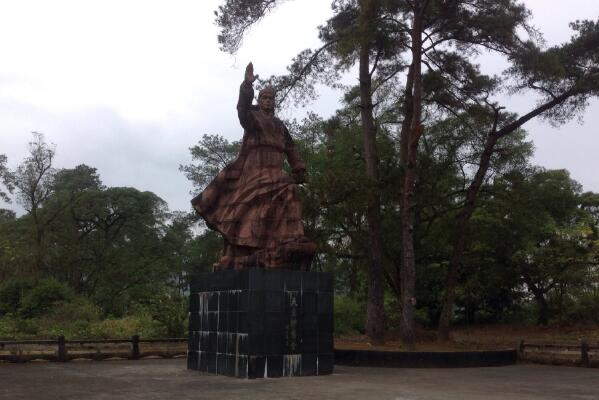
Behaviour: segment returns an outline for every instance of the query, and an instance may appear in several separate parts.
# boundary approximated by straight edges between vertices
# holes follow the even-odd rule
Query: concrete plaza
[[[503,367],[456,369],[410,369],[368,368],[337,366],[333,376],[245,380],[207,375],[194,371],[187,371],[184,359],[168,360],[155,359],[135,361],[77,361],[65,363],[0,364],[0,398],[13,400],[70,399],[144,399],[202,399],[211,400],[248,399],[307,399],[433,400],[508,399],[512,400],[555,399],[599,400],[599,369],[589,369],[526,364]]]

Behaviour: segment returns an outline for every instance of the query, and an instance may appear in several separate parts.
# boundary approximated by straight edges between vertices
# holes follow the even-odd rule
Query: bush
[[[142,315],[132,316],[116,319],[107,319],[91,324],[89,337],[98,338],[129,338],[134,335],[138,335],[143,338],[160,338],[165,336],[164,328],[158,322],[153,320],[147,313]]]
[[[25,294],[28,291],[34,286],[33,280],[29,278],[14,278],[0,284],[0,316],[10,313],[16,313],[21,306],[22,301]]]
[[[188,310],[188,302],[187,298],[174,291],[169,292],[159,293],[146,300],[145,304],[138,304],[134,307],[136,315],[143,315],[147,314],[151,316],[152,320],[159,325],[165,336],[170,337],[177,337],[184,336],[187,330]]]
[[[585,294],[579,297],[577,302],[569,307],[565,317],[570,321],[575,322],[584,321],[588,323],[599,324],[599,294],[588,293],[590,294]]]
[[[78,319],[68,320],[64,319],[56,320],[50,315],[26,319],[21,317],[7,316],[0,318],[0,340],[38,339],[53,339],[61,335],[65,336],[67,340],[78,339],[127,339],[136,334],[143,338],[162,338],[166,336],[166,330],[161,324],[153,320],[150,315],[138,315],[115,319],[95,320]]]
[[[385,330],[391,331],[399,329],[400,319],[401,314],[400,310],[401,308],[400,303],[396,296],[388,292],[386,292],[384,296],[384,304],[385,326]]]
[[[40,331],[40,325],[38,321],[34,319],[16,319],[16,330],[26,336],[37,336]]]
[[[23,298],[19,312],[24,318],[30,318],[46,314],[57,305],[64,302],[68,302],[75,297],[71,288],[64,284],[51,278],[42,280],[34,287],[27,292]]]
[[[362,303],[355,299],[344,295],[336,295],[334,302],[335,334],[360,333],[364,333],[366,318],[366,308],[364,303]]]
[[[0,318],[0,340],[13,340],[19,337],[17,326],[17,319],[12,316],[5,316]]]
[[[48,318],[58,323],[62,322],[83,321],[88,322],[100,320],[101,314],[101,309],[86,298],[82,297],[76,297],[68,302],[61,301],[55,303],[53,308],[48,312]]]

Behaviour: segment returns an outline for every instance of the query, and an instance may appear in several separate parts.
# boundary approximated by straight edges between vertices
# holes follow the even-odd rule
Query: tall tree
[[[526,289],[526,296],[532,298],[537,306],[537,323],[544,326],[548,323],[555,309],[550,297],[557,298],[556,294],[567,286],[574,295],[574,288],[581,287],[590,278],[589,267],[593,265],[595,235],[593,231],[593,222],[588,213],[582,206],[581,185],[571,179],[567,171],[561,170],[549,170],[527,167],[514,172],[494,181],[491,188],[494,196],[483,201],[487,204],[484,210],[477,209],[473,217],[475,224],[477,217],[484,222],[476,227],[482,232],[488,229],[484,225],[491,225],[494,232],[498,232],[497,239],[487,245],[492,252],[493,248],[499,249],[495,254],[502,254],[502,269],[510,271],[517,279],[518,286]],[[484,212],[486,217],[479,218]],[[497,271],[489,275],[498,275]]]
[[[78,213],[83,201],[91,195],[96,195],[105,189],[95,168],[82,164],[73,168],[56,170],[52,184],[52,194],[43,202],[44,215],[52,215],[56,216],[47,227],[48,257],[46,273],[61,281],[66,282],[77,291],[82,291],[83,280],[86,262],[85,255],[85,238],[89,231],[81,227],[75,218]]]
[[[126,187],[112,187],[104,189],[87,190],[77,201],[69,212],[76,238],[72,247],[65,246],[65,251],[76,254],[63,256],[76,262],[78,282],[77,287],[84,293],[95,299],[107,313],[123,314],[132,301],[151,293],[152,285],[158,282],[164,282],[173,277],[173,272],[168,265],[168,256],[162,239],[165,233],[166,203],[153,193]]]
[[[454,250],[449,267],[443,309],[439,322],[438,335],[441,340],[448,339],[458,273],[466,244],[468,225],[476,205],[476,200],[487,175],[491,159],[496,152],[497,146],[506,136],[511,135],[532,119],[540,116],[558,124],[563,123],[584,110],[590,97],[599,95],[599,23],[590,21],[582,21],[570,25],[576,33],[569,43],[543,50],[532,42],[528,42],[510,52],[512,65],[508,72],[513,79],[515,91],[531,91],[539,95],[539,103],[531,110],[519,117],[502,115],[502,107],[496,103],[486,102],[486,108],[495,115],[495,121],[488,133],[475,175],[467,191],[463,208],[456,219],[457,231],[455,237]]]
[[[420,140],[426,132],[423,122],[423,111],[428,101],[443,110],[450,104],[464,106],[473,96],[480,95],[481,83],[489,85],[485,80],[474,81],[477,85],[462,79],[464,72],[471,71],[472,67],[466,55],[475,54],[484,49],[507,54],[519,46],[520,41],[517,35],[518,28],[528,29],[526,22],[528,14],[524,7],[511,0],[491,1],[486,0],[470,1],[451,1],[419,0],[415,1],[397,1],[399,13],[407,23],[405,28],[410,34],[411,63],[404,100],[405,119],[402,127],[401,140],[404,174],[401,199],[402,217],[402,287],[411,293],[402,294],[402,312],[406,314],[403,318],[402,340],[409,345],[414,343],[414,325],[413,312],[416,301],[413,292],[415,273],[414,240],[415,185],[417,181],[417,148]],[[440,97],[429,97],[435,92],[425,92],[425,84],[430,77],[438,77],[451,89]]]
[[[445,71],[449,66],[432,61],[443,59],[445,54],[472,54],[483,48],[503,52],[507,52],[520,43],[516,33],[518,27],[526,27],[527,11],[512,0],[492,1],[487,0],[463,1],[420,0],[415,1],[395,0],[381,3],[380,10],[371,21],[371,29],[379,31],[376,49],[380,49],[374,64],[379,66],[381,82],[387,82],[401,72],[406,72],[405,89],[397,98],[403,98],[403,123],[401,127],[401,156],[404,173],[401,179],[402,239],[401,287],[402,291],[402,337],[405,344],[412,347],[414,340],[415,274],[414,233],[415,192],[418,145],[424,131],[422,120],[424,101],[423,84],[424,76],[431,71],[438,71],[451,78]],[[335,76],[325,68],[327,58],[323,54],[329,49],[341,48],[340,54],[344,54],[336,68],[351,65],[352,58],[347,56],[360,43],[359,36],[354,36],[353,46],[328,33],[333,32],[347,36],[348,28],[360,13],[360,1],[335,1],[332,6],[336,14],[321,31],[324,46],[315,51],[303,51],[289,68],[289,75],[278,81],[288,87],[299,81],[310,82],[318,78],[327,83]],[[241,30],[232,30],[228,24],[220,38],[224,46],[241,43],[236,39],[250,26],[264,15],[258,12],[250,13],[246,11],[246,16],[238,20]],[[261,1],[265,11],[271,10],[277,1]],[[231,22],[234,18],[225,18],[222,12],[227,10],[225,5],[220,14],[224,21]],[[393,61],[384,66],[378,65],[386,59]],[[310,92],[300,85],[298,91]],[[395,46],[379,46],[386,42]],[[403,56],[407,57],[409,62],[402,61]],[[452,79],[453,84],[460,82]]]
[[[372,75],[374,71],[371,67],[370,57],[373,52],[373,39],[374,35],[373,22],[376,16],[378,4],[376,0],[360,0],[359,29],[360,42],[359,47],[359,77],[361,118],[365,164],[368,178],[372,180],[374,189],[368,194],[367,217],[369,236],[370,265],[368,271],[368,290],[366,334],[376,344],[384,342],[384,297],[383,256],[380,209],[379,180],[379,162],[376,144],[376,128],[374,118],[372,95]]]
[[[33,132],[33,141],[29,142],[29,154],[10,176],[10,184],[17,190],[17,200],[31,216],[34,230],[34,244],[35,260],[32,269],[34,276],[38,277],[45,263],[46,256],[45,235],[47,228],[56,215],[44,215],[41,209],[43,204],[52,194],[52,187],[55,170],[52,165],[55,153],[54,145],[46,144],[43,133]]]
[[[400,197],[402,249],[401,255],[402,339],[408,347],[414,344],[415,271],[414,225],[419,143],[426,132],[432,113],[485,115],[490,122],[477,170],[463,198],[464,210],[457,216],[454,250],[447,276],[447,287],[439,332],[441,339],[447,329],[453,303],[456,272],[466,243],[467,223],[475,207],[475,201],[496,151],[499,139],[515,132],[527,121],[553,108],[555,120],[566,117],[570,111],[581,108],[588,97],[593,94],[593,81],[596,77],[594,32],[596,25],[587,21],[574,26],[581,32],[581,40],[574,40],[572,45],[544,53],[532,42],[538,34],[528,25],[529,11],[515,0],[455,0],[394,0],[381,3],[372,24],[385,34],[377,37],[376,49],[385,49],[375,57],[374,65],[386,73],[379,75],[384,83],[405,71],[405,86],[399,95],[403,117],[400,136],[402,172]],[[335,15],[321,30],[322,47],[316,50],[306,50],[298,55],[288,69],[289,74],[274,80],[284,89],[285,97],[296,87],[296,98],[314,96],[314,82],[331,83],[337,76],[331,69],[339,71],[350,66],[362,41],[355,34],[353,44],[341,39],[351,36],[353,21],[359,20],[361,6],[366,4],[359,1],[336,1],[332,3]],[[519,118],[505,112],[493,98],[505,84],[499,79],[482,76],[472,62],[473,57],[484,50],[506,56],[514,66],[510,71],[516,90],[526,88],[539,91],[548,99],[530,112]],[[237,49],[245,31],[277,5],[277,1],[260,1],[246,2],[247,9],[231,0],[217,13],[217,22],[224,28],[219,38],[224,49]],[[570,52],[573,60],[567,68],[556,67],[556,62]],[[380,38],[386,38],[396,46],[380,47]],[[394,63],[378,65],[386,59],[392,59]]]
[[[10,177],[10,172],[7,166],[7,156],[3,154],[0,154],[0,184],[4,185],[5,190],[0,189],[0,199],[6,202],[10,202],[9,194],[13,190]]]
[[[334,86],[340,72],[358,63],[359,75],[359,102],[363,141],[363,151],[367,176],[371,181],[366,217],[368,226],[369,258],[369,288],[366,332],[373,342],[383,342],[384,324],[383,302],[384,288],[382,236],[381,232],[379,182],[379,163],[376,144],[377,127],[375,121],[373,99],[373,76],[384,62],[395,61],[396,52],[390,51],[391,42],[383,32],[389,25],[379,23],[380,4],[377,0],[333,1],[334,16],[319,30],[323,45],[317,50],[304,50],[296,57],[288,68],[289,74],[268,79],[281,93],[279,101],[284,102],[290,97],[299,104],[316,96],[315,83],[323,82]],[[222,29],[219,39],[223,49],[230,52],[236,51],[246,30],[277,5],[278,1],[261,1],[243,5],[237,1],[228,1],[217,11],[217,22]]]

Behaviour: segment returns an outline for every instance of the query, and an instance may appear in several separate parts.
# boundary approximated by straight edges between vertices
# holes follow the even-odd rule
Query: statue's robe
[[[240,153],[234,161],[222,170],[200,195],[192,200],[192,204],[205,221],[208,227],[221,233],[225,241],[224,254],[215,269],[242,268],[256,266],[270,268],[296,268],[307,269],[316,249],[315,244],[305,237],[298,189],[294,179],[283,171],[285,155],[294,173],[303,172],[305,167],[287,129],[279,119],[265,114],[252,104],[254,92],[250,83],[244,82],[241,86],[237,108],[239,119],[244,131]]]

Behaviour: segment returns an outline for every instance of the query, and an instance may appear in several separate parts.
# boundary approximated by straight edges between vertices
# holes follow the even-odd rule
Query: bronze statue
[[[285,125],[274,115],[275,93],[271,86],[259,91],[258,105],[252,105],[254,93],[253,82],[259,77],[253,73],[253,65],[249,62],[245,72],[245,81],[241,84],[237,110],[240,123],[245,130],[240,151],[236,159],[221,171],[202,193],[192,200],[192,205],[206,222],[208,227],[221,233],[224,239],[224,255],[215,266],[215,270],[255,267],[296,269],[308,270],[317,246],[305,236],[297,184],[304,183],[305,166]],[[282,171],[285,155],[292,169],[292,177]]]

